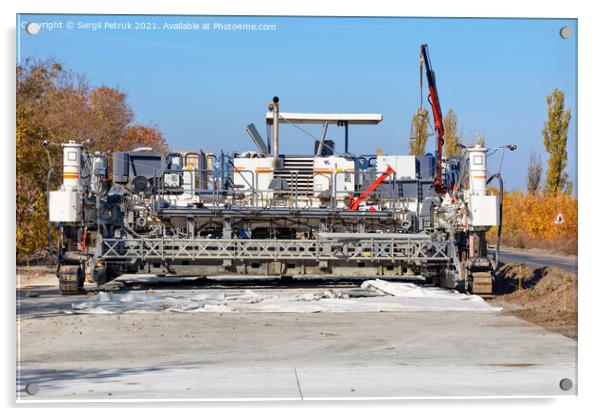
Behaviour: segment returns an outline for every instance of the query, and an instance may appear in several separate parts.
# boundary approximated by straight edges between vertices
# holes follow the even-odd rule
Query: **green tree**
[[[458,126],[457,117],[453,109],[449,109],[443,119],[444,129],[445,133],[444,135],[445,145],[445,149],[444,153],[446,158],[459,156],[460,152],[460,140],[458,136]]]
[[[428,118],[429,114],[427,110],[423,109],[418,109],[416,113],[412,118],[412,136],[410,139],[410,154],[417,156],[425,155],[425,150],[428,134]]]
[[[528,165],[527,178],[527,189],[529,194],[535,194],[539,191],[542,173],[542,167],[540,155],[534,151],[531,153],[530,160]]]
[[[544,145],[548,155],[546,181],[544,187],[544,193],[549,196],[554,196],[562,192],[569,194],[572,192],[572,183],[568,181],[568,175],[565,171],[567,164],[567,153],[566,149],[568,128],[571,117],[571,113],[569,108],[565,109],[564,98],[564,93],[557,88],[553,90],[551,95],[546,98],[548,118],[543,127],[542,132],[544,140]]]

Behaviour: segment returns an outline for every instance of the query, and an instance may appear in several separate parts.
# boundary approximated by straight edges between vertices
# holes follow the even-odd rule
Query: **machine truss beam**
[[[413,235],[407,238],[360,238],[300,240],[268,239],[103,239],[101,258],[105,260],[128,260],[132,259],[157,260],[203,260],[207,259],[238,260],[302,260],[325,261],[330,260],[385,261],[430,262],[435,261],[446,262],[451,259],[447,256],[449,241],[440,242],[434,241],[426,235],[422,239]]]

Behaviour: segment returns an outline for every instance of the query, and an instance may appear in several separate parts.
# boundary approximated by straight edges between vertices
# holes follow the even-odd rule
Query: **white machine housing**
[[[487,153],[488,149],[478,144],[466,149],[469,166],[470,187],[468,191],[465,199],[468,203],[470,212],[469,217],[469,222],[472,227],[487,227],[499,225],[499,204],[497,195],[489,195],[487,187]]]
[[[52,222],[71,223],[81,221],[81,191],[82,193],[81,178],[82,145],[71,140],[63,145],[63,184],[59,190],[50,192],[48,201],[49,209],[49,220]]]
[[[416,179],[416,157],[412,155],[377,155],[376,160],[376,168],[378,173],[383,173],[387,170],[387,166],[391,166],[395,172],[396,179]]]
[[[471,225],[476,227],[487,226],[495,226],[499,225],[499,208],[498,197],[495,195],[472,195],[470,198],[470,221]]]
[[[344,199],[349,193],[353,193],[355,189],[355,162],[347,158],[336,156],[328,156],[324,157],[314,157],[313,171],[314,195],[317,196],[325,192],[329,192],[338,199]]]
[[[182,185],[184,192],[184,194],[190,197],[193,197],[196,186],[196,175],[194,170],[192,166],[186,166],[182,173]]]
[[[234,186],[239,190],[251,193],[253,186],[258,193],[261,200],[269,199],[273,193],[269,186],[274,176],[274,171],[273,167],[274,161],[274,157],[241,157],[239,158],[234,158],[234,172],[233,176],[234,182]]]
[[[487,195],[487,149],[479,144],[478,144],[466,149],[466,153],[469,160],[469,172],[470,184],[469,188],[472,195]]]
[[[57,191],[51,191],[49,195],[49,220],[52,222],[71,223],[81,221],[81,197],[79,192],[71,190],[59,190]]]

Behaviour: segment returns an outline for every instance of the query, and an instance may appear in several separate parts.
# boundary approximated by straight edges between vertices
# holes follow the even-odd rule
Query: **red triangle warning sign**
[[[563,216],[562,212],[558,212],[556,215],[554,222],[554,224],[559,225],[564,223],[565,221],[564,214]]]

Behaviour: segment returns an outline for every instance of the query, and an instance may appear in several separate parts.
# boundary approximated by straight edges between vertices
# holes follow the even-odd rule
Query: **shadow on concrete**
[[[56,286],[37,286],[33,288],[16,289],[16,313],[17,319],[23,319],[46,318],[60,316],[64,316],[64,310],[71,310],[72,303],[85,301],[87,298],[86,294],[70,295],[62,295]]]
[[[164,368],[154,367],[143,367],[139,368],[126,368],[104,369],[74,369],[56,370],[34,369],[21,369],[17,374],[17,391],[32,398],[25,391],[25,386],[30,383],[35,383],[42,389],[44,385],[47,385],[58,382],[71,382],[76,383],[79,381],[84,381],[98,383],[106,383],[107,379],[152,373],[165,370]]]

